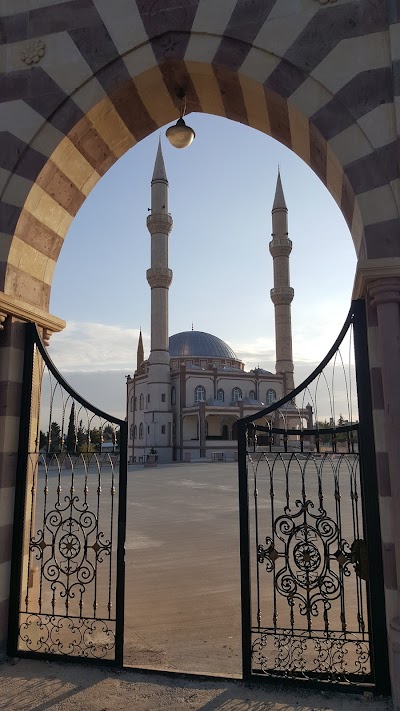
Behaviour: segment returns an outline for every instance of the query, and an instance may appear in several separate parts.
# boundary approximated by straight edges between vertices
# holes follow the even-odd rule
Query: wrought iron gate
[[[8,651],[10,655],[71,659],[123,665],[124,591],[124,558],[127,462],[127,423],[108,415],[90,404],[77,394],[62,377],[50,359],[34,324],[27,324],[19,453],[16,492],[11,601]]]
[[[365,303],[360,300],[354,302],[338,339],[319,367],[295,390],[272,405],[238,422],[242,606],[242,635],[243,677],[248,680],[289,680],[311,684],[323,682],[343,689],[372,688],[381,693],[390,693],[378,498],[372,418]]]

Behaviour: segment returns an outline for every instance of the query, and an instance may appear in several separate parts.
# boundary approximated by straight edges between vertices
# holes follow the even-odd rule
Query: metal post
[[[243,420],[239,420],[237,424],[238,440],[238,465],[239,487],[239,513],[240,535],[240,555],[241,577],[241,614],[242,636],[242,670],[243,680],[248,681],[251,677],[251,592],[250,569],[249,528],[249,506],[248,483],[247,457],[246,450],[246,424]]]
[[[364,526],[369,558],[368,606],[371,641],[371,658],[377,693],[390,694],[390,683],[385,605],[385,596],[383,572],[379,501],[372,409],[372,404],[365,301],[360,299],[353,302],[354,312],[354,338],[355,360],[359,418],[359,440],[360,474],[363,505]]]
[[[128,422],[123,422],[120,427],[120,457],[119,480],[118,515],[117,567],[116,592],[116,661],[119,666],[123,668],[124,632],[125,592],[125,555],[127,488],[127,456],[128,434]]]
[[[10,589],[9,618],[7,648],[7,654],[12,657],[16,656],[18,651],[19,619],[21,596],[22,570],[26,499],[27,469],[29,454],[30,426],[33,377],[34,347],[34,324],[26,323],[25,328],[23,377],[21,395],[18,455],[16,475],[14,513]]]

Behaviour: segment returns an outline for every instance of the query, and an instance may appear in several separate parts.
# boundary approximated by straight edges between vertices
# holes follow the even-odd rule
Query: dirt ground
[[[369,694],[358,696],[347,694],[320,692],[311,692],[305,689],[289,690],[276,686],[255,686],[237,682],[192,680],[141,674],[129,671],[120,672],[80,665],[55,663],[27,660],[9,660],[0,665],[0,709],[10,711],[158,711],[163,708],[172,711],[254,711],[392,711],[391,701],[383,698],[371,698]]]

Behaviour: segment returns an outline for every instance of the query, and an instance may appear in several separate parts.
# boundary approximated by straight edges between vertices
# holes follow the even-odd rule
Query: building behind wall
[[[254,413],[289,393],[294,388],[291,322],[291,302],[295,293],[290,284],[289,257],[292,247],[288,234],[287,209],[279,173],[272,211],[272,239],[269,246],[273,260],[274,284],[271,295],[275,311],[276,373],[257,368],[247,371],[229,345],[214,335],[194,330],[182,332],[168,337],[168,297],[172,276],[168,263],[168,242],[173,222],[168,210],[168,182],[161,147],[159,142],[151,185],[151,210],[146,222],[151,236],[151,267],[147,271],[147,278],[151,291],[151,346],[149,358],[145,359],[141,332],[139,338],[136,369],[133,377],[127,377],[128,462],[145,462],[151,454],[163,463],[223,455],[227,459],[234,459],[237,453],[237,420]],[[311,424],[312,413],[310,408],[300,411],[293,404],[286,405],[281,416],[288,426],[299,426],[299,417]]]

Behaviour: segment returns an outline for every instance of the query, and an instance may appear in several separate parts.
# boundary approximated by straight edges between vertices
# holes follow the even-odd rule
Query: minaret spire
[[[290,278],[289,257],[292,250],[292,243],[288,236],[288,212],[284,196],[280,174],[279,170],[272,212],[272,239],[269,245],[270,252],[273,258],[274,287],[271,291],[271,299],[275,308],[276,363],[276,372],[284,375],[284,395],[294,390],[294,369],[292,349],[291,305],[294,295],[294,291],[290,284]]]
[[[144,361],[144,352],[141,327],[139,337],[137,351],[137,369],[138,371],[140,367]]]
[[[168,186],[168,182],[165,167],[162,151],[161,144],[161,139],[159,138],[158,148],[156,157],[152,179],[152,185],[156,181],[160,181],[165,182]]]

